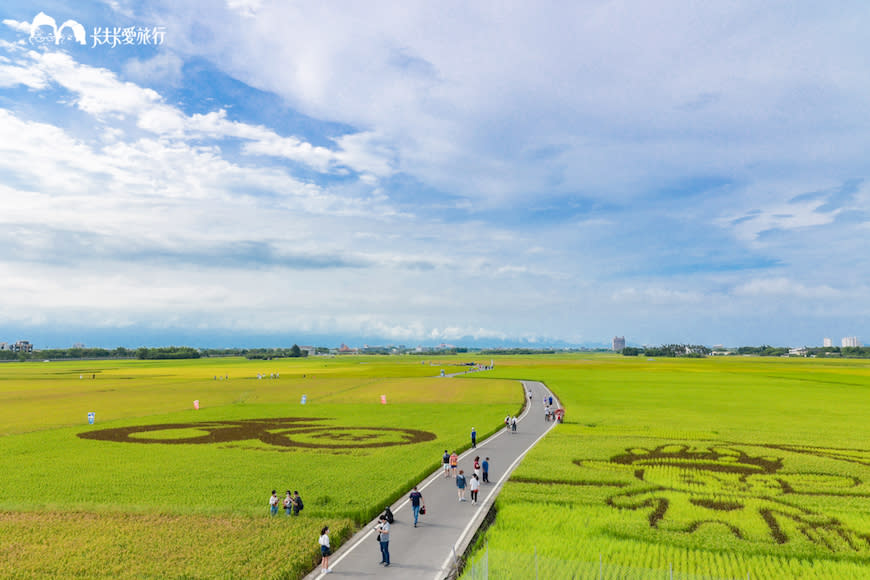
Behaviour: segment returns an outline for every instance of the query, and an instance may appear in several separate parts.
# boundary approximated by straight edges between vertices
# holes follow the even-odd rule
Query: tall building
[[[832,347],[832,339],[827,337],[823,338],[823,347]]]
[[[842,347],[857,347],[861,346],[860,342],[859,342],[858,338],[853,336],[854,337],[843,337],[841,343]]]
[[[612,350],[616,352],[622,351],[625,347],[626,344],[624,336],[620,337],[614,336],[612,340]]]

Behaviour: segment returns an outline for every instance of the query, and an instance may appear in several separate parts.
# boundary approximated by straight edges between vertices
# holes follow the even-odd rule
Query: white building
[[[616,352],[622,351],[625,347],[626,344],[624,336],[620,337],[614,336],[612,340],[612,350]]]
[[[857,337],[853,336],[854,337],[846,337],[842,338],[841,345],[843,347],[860,347],[861,344]]]
[[[15,352],[19,352],[30,353],[33,349],[33,345],[29,341],[23,340],[19,340],[14,344],[12,348]]]
[[[832,339],[827,337],[823,338],[823,347],[832,347]]]

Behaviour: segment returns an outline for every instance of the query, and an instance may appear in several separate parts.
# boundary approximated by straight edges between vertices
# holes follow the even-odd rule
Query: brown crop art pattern
[[[76,435],[82,439],[145,444],[216,444],[256,440],[273,446],[318,449],[361,449],[405,445],[434,440],[437,435],[423,430],[382,427],[350,427],[326,425],[319,422],[329,419],[317,418],[289,418],[236,420],[232,421],[209,421],[193,423],[173,423],[124,427],[83,432]]]
[[[719,529],[739,540],[773,544],[802,543],[814,544],[831,552],[870,555],[870,533],[853,529],[836,518],[804,505],[807,496],[825,496],[842,503],[847,512],[850,502],[868,500],[870,491],[859,477],[834,473],[806,473],[784,471],[790,453],[810,455],[866,465],[867,451],[763,444],[720,443],[702,447],[679,444],[631,448],[607,460],[574,460],[575,464],[588,474],[606,472],[610,477],[606,487],[617,487],[616,479],[626,483],[605,500],[614,509],[637,511],[645,515],[650,527],[665,532],[693,533],[703,528]],[[785,456],[765,455],[765,450],[777,452]],[[761,450],[754,454],[746,449]]]

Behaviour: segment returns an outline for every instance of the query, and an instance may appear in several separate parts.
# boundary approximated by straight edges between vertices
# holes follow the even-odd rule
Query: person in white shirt
[[[271,516],[275,516],[278,512],[278,507],[279,499],[276,490],[272,490],[272,494],[269,499],[270,513]]]
[[[321,531],[321,534],[319,538],[319,546],[320,544],[322,558],[321,567],[323,573],[331,573],[332,571],[328,566],[329,557],[331,554],[329,534],[329,526],[324,526]]]
[[[471,504],[477,504],[478,493],[480,486],[480,482],[477,473],[474,473],[470,480]]]

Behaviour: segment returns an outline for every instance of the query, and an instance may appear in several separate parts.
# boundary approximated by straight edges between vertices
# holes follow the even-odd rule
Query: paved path
[[[542,397],[552,395],[541,382],[522,381],[527,392],[531,390],[532,400],[519,419],[516,434],[503,430],[484,441],[479,441],[476,449],[469,449],[460,456],[459,466],[469,477],[473,470],[474,456],[490,457],[489,484],[481,484],[478,505],[470,504],[470,492],[466,489],[467,502],[459,502],[454,478],[445,478],[440,468],[418,485],[427,509],[426,515],[420,516],[418,527],[413,528],[413,515],[407,495],[391,507],[396,521],[391,525],[389,546],[391,565],[388,569],[379,565],[381,554],[374,530],[377,520],[370,522],[330,557],[331,575],[322,575],[319,568],[307,576],[306,580],[321,578],[361,578],[372,577],[417,580],[442,580],[455,571],[456,557],[464,552],[504,483],[523,457],[556,423],[544,421]],[[554,399],[556,409],[559,403]]]

